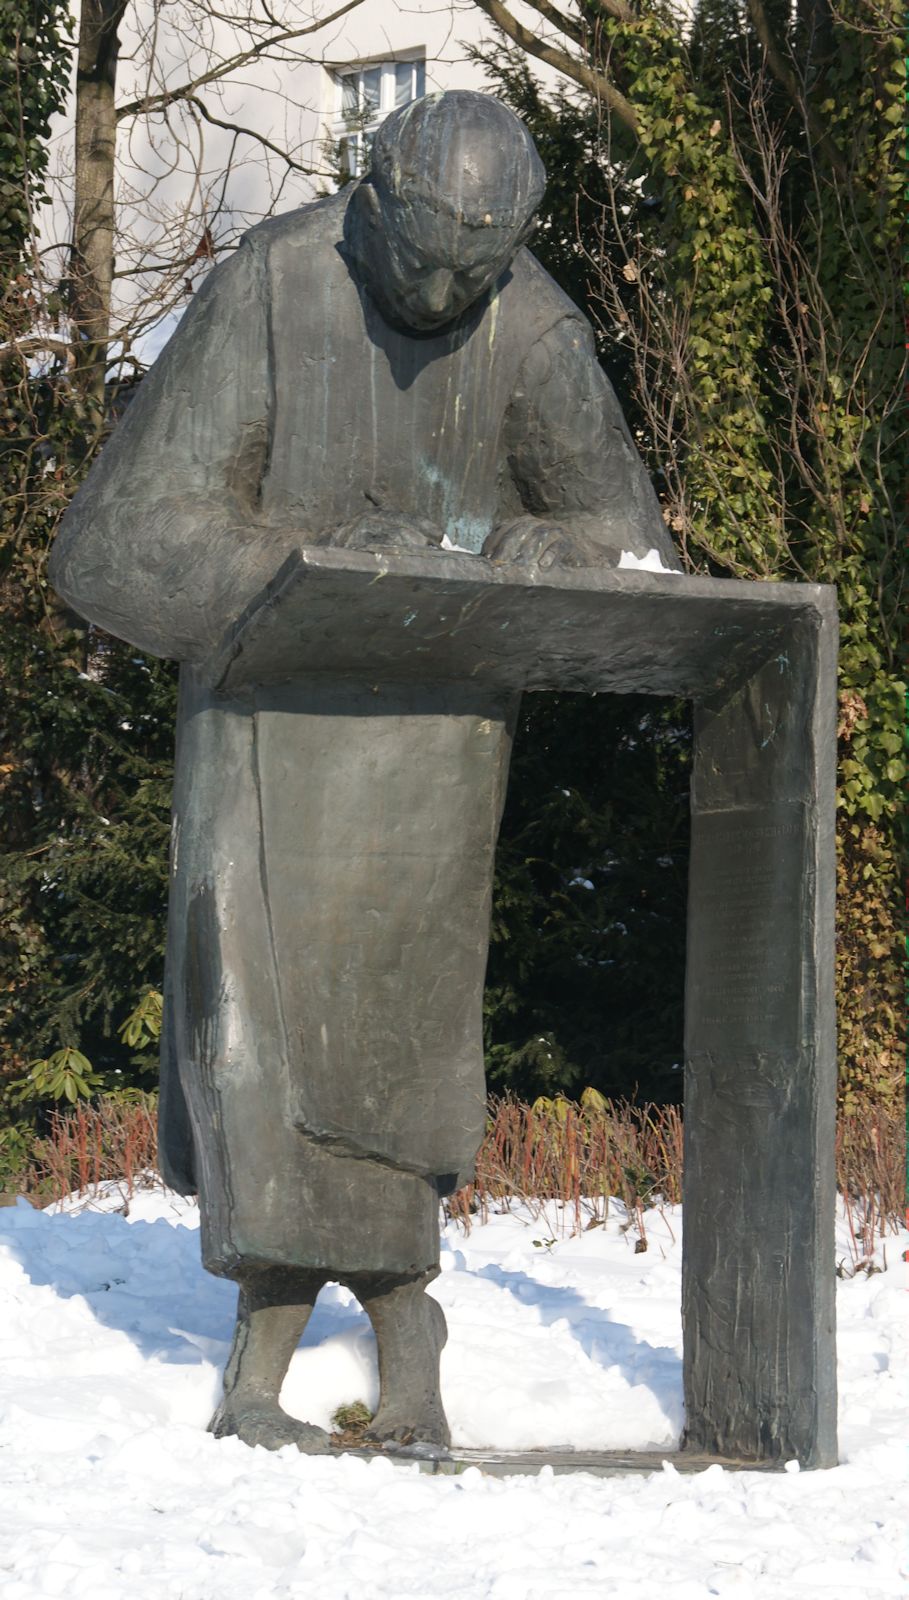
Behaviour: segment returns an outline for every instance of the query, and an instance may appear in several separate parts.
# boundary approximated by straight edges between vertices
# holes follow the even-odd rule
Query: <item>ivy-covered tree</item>
[[[220,115],[219,96],[240,76],[304,58],[308,37],[360,4],[353,0],[300,17],[298,8],[238,4],[225,13],[193,0],[147,20],[124,0],[82,0],[70,40],[66,7],[57,0],[0,0],[2,179],[0,183],[0,357],[4,395],[0,420],[0,795],[5,825],[0,868],[0,1113],[95,1087],[153,1084],[157,993],[162,977],[176,670],[88,627],[62,608],[45,580],[46,559],[59,519],[143,371],[134,342],[182,306],[215,255],[275,204],[287,180],[309,176],[289,118],[283,148],[268,137],[268,124],[247,127]],[[50,118],[66,104],[74,121],[68,242],[38,237],[37,221],[45,196]],[[158,204],[159,168],[131,164],[132,135],[143,127],[169,170],[184,177],[183,205],[172,191]],[[233,206],[232,175],[253,151],[261,178],[252,216]],[[209,171],[205,131],[226,132],[224,165]]]
[[[55,0],[0,0],[4,184],[0,188],[0,359],[3,387],[0,438],[0,799],[4,823],[0,875],[0,1091],[7,1108],[40,1095],[55,1076],[28,1078],[34,1060],[81,1048],[103,1084],[149,1075],[152,1056],[119,1040],[116,1029],[146,987],[160,983],[174,690],[171,671],[94,634],[62,609],[43,577],[47,548],[61,514],[103,433],[102,410],[55,354],[36,264],[34,226],[43,195],[48,125],[67,92],[72,54],[66,9]]]
[[[906,568],[902,526],[905,431],[900,253],[903,66],[896,0],[849,0],[836,7],[810,0],[794,9],[756,0],[700,0],[689,22],[669,5],[630,6],[625,0],[582,0],[575,15],[533,0],[541,25],[531,30],[499,0],[476,0],[513,48],[503,67],[501,46],[486,52],[493,80],[541,136],[595,126],[592,181],[570,166],[569,184],[583,183],[563,283],[597,320],[604,359],[622,381],[625,401],[690,571],[837,584],[841,612],[838,990],[843,1095],[893,1096],[899,1089],[898,813],[905,775],[899,624]],[[572,93],[546,101],[525,71],[527,57],[543,59],[563,76]],[[551,166],[550,209],[564,220],[574,200],[558,166]]]
[[[43,182],[47,167],[46,143],[52,117],[61,107],[65,96],[70,48],[66,39],[67,7],[56,0],[0,0],[0,267],[4,288],[20,267],[34,221],[33,208],[45,201]]]

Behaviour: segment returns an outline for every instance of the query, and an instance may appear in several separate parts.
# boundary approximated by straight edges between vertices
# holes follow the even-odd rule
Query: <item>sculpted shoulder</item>
[[[292,211],[268,218],[247,231],[242,237],[240,248],[247,247],[266,254],[275,244],[300,242],[308,248],[322,244],[327,246],[336,245],[342,238],[345,214],[350,197],[350,191],[344,188],[339,193],[304,205]]]
[[[522,247],[515,256],[510,267],[511,280],[507,287],[509,297],[518,306],[532,305],[538,316],[543,316],[550,326],[567,317],[587,325],[587,320],[576,305],[558,285],[529,249]]]

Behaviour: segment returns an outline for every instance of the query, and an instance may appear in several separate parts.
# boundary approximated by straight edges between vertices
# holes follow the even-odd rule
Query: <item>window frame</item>
[[[420,98],[426,93],[426,57],[424,51],[414,49],[377,59],[369,59],[332,69],[333,108],[330,125],[332,142],[338,152],[342,168],[349,178],[358,178],[366,169],[369,148],[376,130],[391,112]],[[364,75],[378,71],[378,103],[368,101],[364,93]],[[398,101],[398,70],[405,66],[410,68],[410,93],[407,99]],[[352,79],[355,85],[356,111],[344,105],[345,91]]]

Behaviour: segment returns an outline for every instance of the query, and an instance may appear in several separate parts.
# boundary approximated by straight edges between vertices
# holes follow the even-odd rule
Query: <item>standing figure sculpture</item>
[[[544,188],[544,170],[523,124],[491,97],[457,91],[428,97],[388,117],[375,137],[370,174],[333,197],[257,226],[205,282],[69,510],[52,557],[51,580],[74,609],[142,650],[181,661],[160,1115],[161,1171],[177,1190],[200,1193],[204,1265],[240,1285],[238,1323],[213,1431],[273,1447],[325,1448],[324,1430],[289,1418],[279,1407],[280,1383],[323,1283],[349,1284],[377,1331],[382,1399],[371,1431],[383,1443],[439,1452],[449,1441],[438,1381],[445,1318],[425,1287],[438,1272],[438,1198],[468,1179],[485,1122],[481,1019],[493,866],[515,711],[514,697],[482,686],[352,683],[316,673],[221,693],[212,664],[233,624],[260,601],[288,557],[305,545],[388,552],[439,549],[444,539],[498,565],[616,566],[622,549],[678,567],[653,493],[581,315],[523,246]]]

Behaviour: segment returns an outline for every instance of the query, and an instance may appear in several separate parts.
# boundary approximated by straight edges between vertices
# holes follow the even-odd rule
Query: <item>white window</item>
[[[379,125],[390,112],[425,95],[425,57],[413,57],[364,64],[335,72],[335,102],[332,133],[342,171],[352,177],[360,175],[366,168],[373,136]]]

